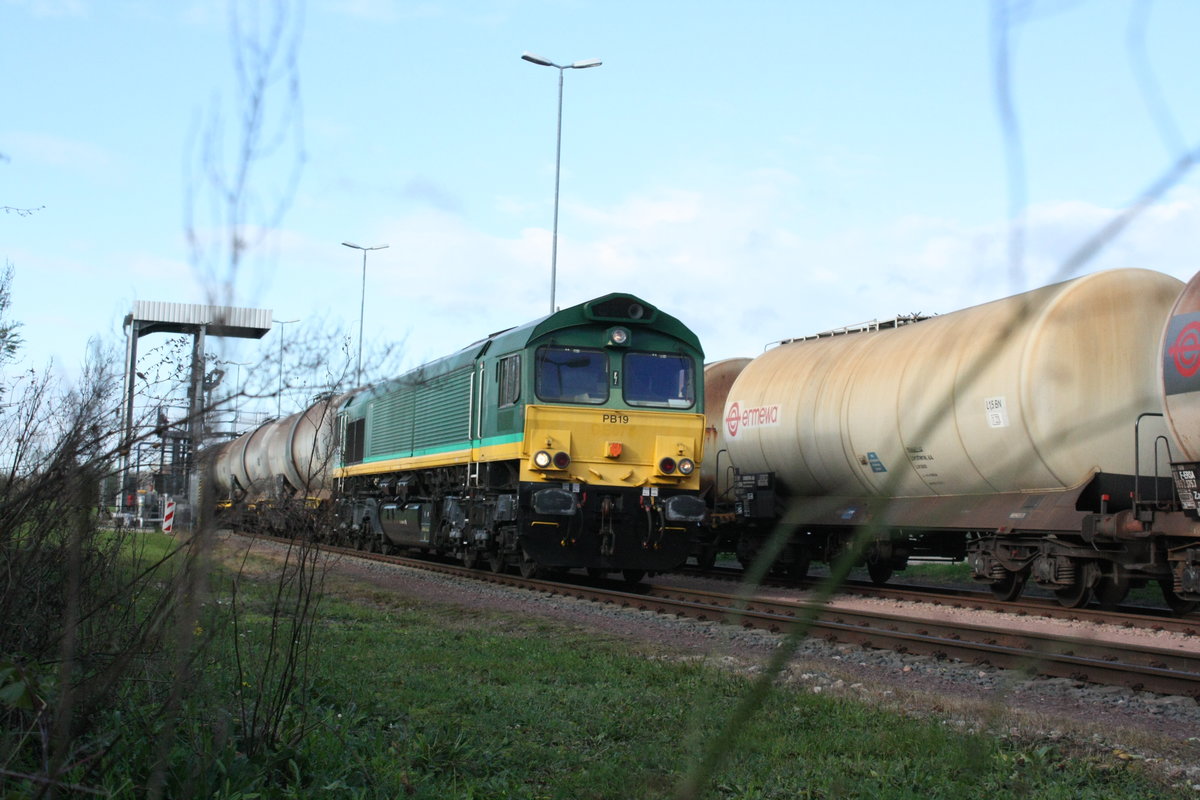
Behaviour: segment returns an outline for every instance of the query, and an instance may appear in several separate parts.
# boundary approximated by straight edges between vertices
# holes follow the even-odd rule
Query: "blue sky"
[[[1200,3],[1160,0],[1141,18],[1131,2],[816,1],[472,0],[447,1],[309,0],[298,29],[299,126],[251,174],[254,243],[236,274],[220,260],[198,263],[187,245],[185,207],[195,199],[194,231],[203,242],[216,230],[197,145],[218,112],[226,172],[237,140],[237,101],[227,3],[186,0],[0,0],[0,206],[37,211],[0,213],[0,258],[15,268],[11,317],[24,323],[25,365],[76,369],[91,337],[121,346],[121,322],[137,299],[263,307],[313,328],[357,330],[362,256],[340,242],[390,246],[367,258],[367,350],[394,343],[408,366],[450,352],[490,332],[543,315],[548,309],[558,72],[520,60],[525,50],[561,63],[600,57],[603,67],[565,73],[557,299],[561,307],[616,290],[638,294],[696,329],[711,359],[756,354],[770,341],[914,311],[943,313],[1053,281],[1066,257],[1200,139]],[[1083,271],[1133,265],[1189,278],[1200,263],[1200,183],[1190,173]],[[1012,11],[1010,84],[1024,177],[1015,201],[996,97],[996,8]],[[1006,245],[1014,209],[1027,226],[1025,258],[1011,270]],[[279,342],[275,331],[260,343],[229,345],[228,357],[250,361]],[[276,120],[287,96],[282,82],[267,95],[268,118]],[[248,27],[267,3],[242,2]],[[281,196],[291,201],[278,221],[265,212]],[[286,179],[300,151],[304,164],[293,190]]]

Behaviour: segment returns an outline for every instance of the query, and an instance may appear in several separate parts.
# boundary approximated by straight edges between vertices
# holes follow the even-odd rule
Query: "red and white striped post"
[[[164,504],[164,513],[162,523],[162,531],[165,533],[172,533],[175,510],[175,500],[167,499]]]

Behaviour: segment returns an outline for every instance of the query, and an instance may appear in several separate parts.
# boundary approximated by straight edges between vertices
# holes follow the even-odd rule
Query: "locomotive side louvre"
[[[470,564],[485,558],[495,570],[513,562],[528,572],[540,567],[624,570],[631,576],[671,568],[686,559],[687,538],[703,519],[703,504],[697,497],[703,442],[702,352],[694,335],[677,320],[630,295],[615,294],[558,312],[545,319],[496,334],[458,353],[356,396],[341,411],[342,453],[337,473],[344,498],[342,516],[354,537],[373,543],[420,547],[459,555]]]
[[[867,559],[874,578],[884,580],[911,555],[969,557],[977,577],[1011,600],[1029,578],[1055,591],[1065,605],[1085,604],[1094,592],[1105,602],[1116,602],[1132,583],[1156,579],[1177,611],[1200,597],[1200,548],[1193,547],[1199,529],[1178,513],[1168,482],[1170,456],[1180,458],[1179,435],[1167,437],[1162,377],[1171,360],[1159,353],[1171,307],[1180,295],[1180,281],[1148,270],[1113,269],[972,308],[895,327],[794,340],[768,350],[741,370],[728,395],[723,417],[730,460],[740,473],[742,513],[738,556],[753,557],[774,520],[761,504],[744,502],[758,488],[780,494],[801,531],[791,542],[794,563],[807,568],[807,558],[834,558],[861,524],[878,525]],[[1200,296],[1166,337],[1193,374],[1200,350]],[[1179,394],[1179,408],[1194,410],[1200,381]],[[1192,431],[1200,417],[1171,414],[1174,427]],[[1196,569],[1196,589],[1187,580],[1186,562]]]

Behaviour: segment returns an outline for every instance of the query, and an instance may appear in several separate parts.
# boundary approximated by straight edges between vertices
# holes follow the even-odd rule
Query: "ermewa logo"
[[[780,406],[772,405],[755,407],[742,410],[738,402],[734,402],[730,407],[726,417],[727,430],[731,437],[736,437],[741,430],[778,425],[780,416]]]
[[[1168,349],[1168,353],[1173,361],[1179,374],[1186,378],[1194,377],[1200,368],[1200,322],[1194,321],[1184,327],[1175,340],[1174,344]]]

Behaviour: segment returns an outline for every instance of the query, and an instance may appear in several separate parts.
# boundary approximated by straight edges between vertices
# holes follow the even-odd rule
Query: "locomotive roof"
[[[454,354],[429,362],[413,369],[396,378],[383,382],[377,389],[382,390],[406,381],[424,380],[437,375],[449,373],[472,363],[493,347],[505,352],[522,348],[532,341],[552,332],[590,324],[610,324],[614,326],[652,326],[655,330],[678,339],[702,353],[702,348],[697,336],[679,320],[631,294],[611,293],[511,328],[494,333],[467,346]],[[357,393],[356,398],[348,401],[347,406],[352,405],[356,399],[370,397],[370,391]]]

